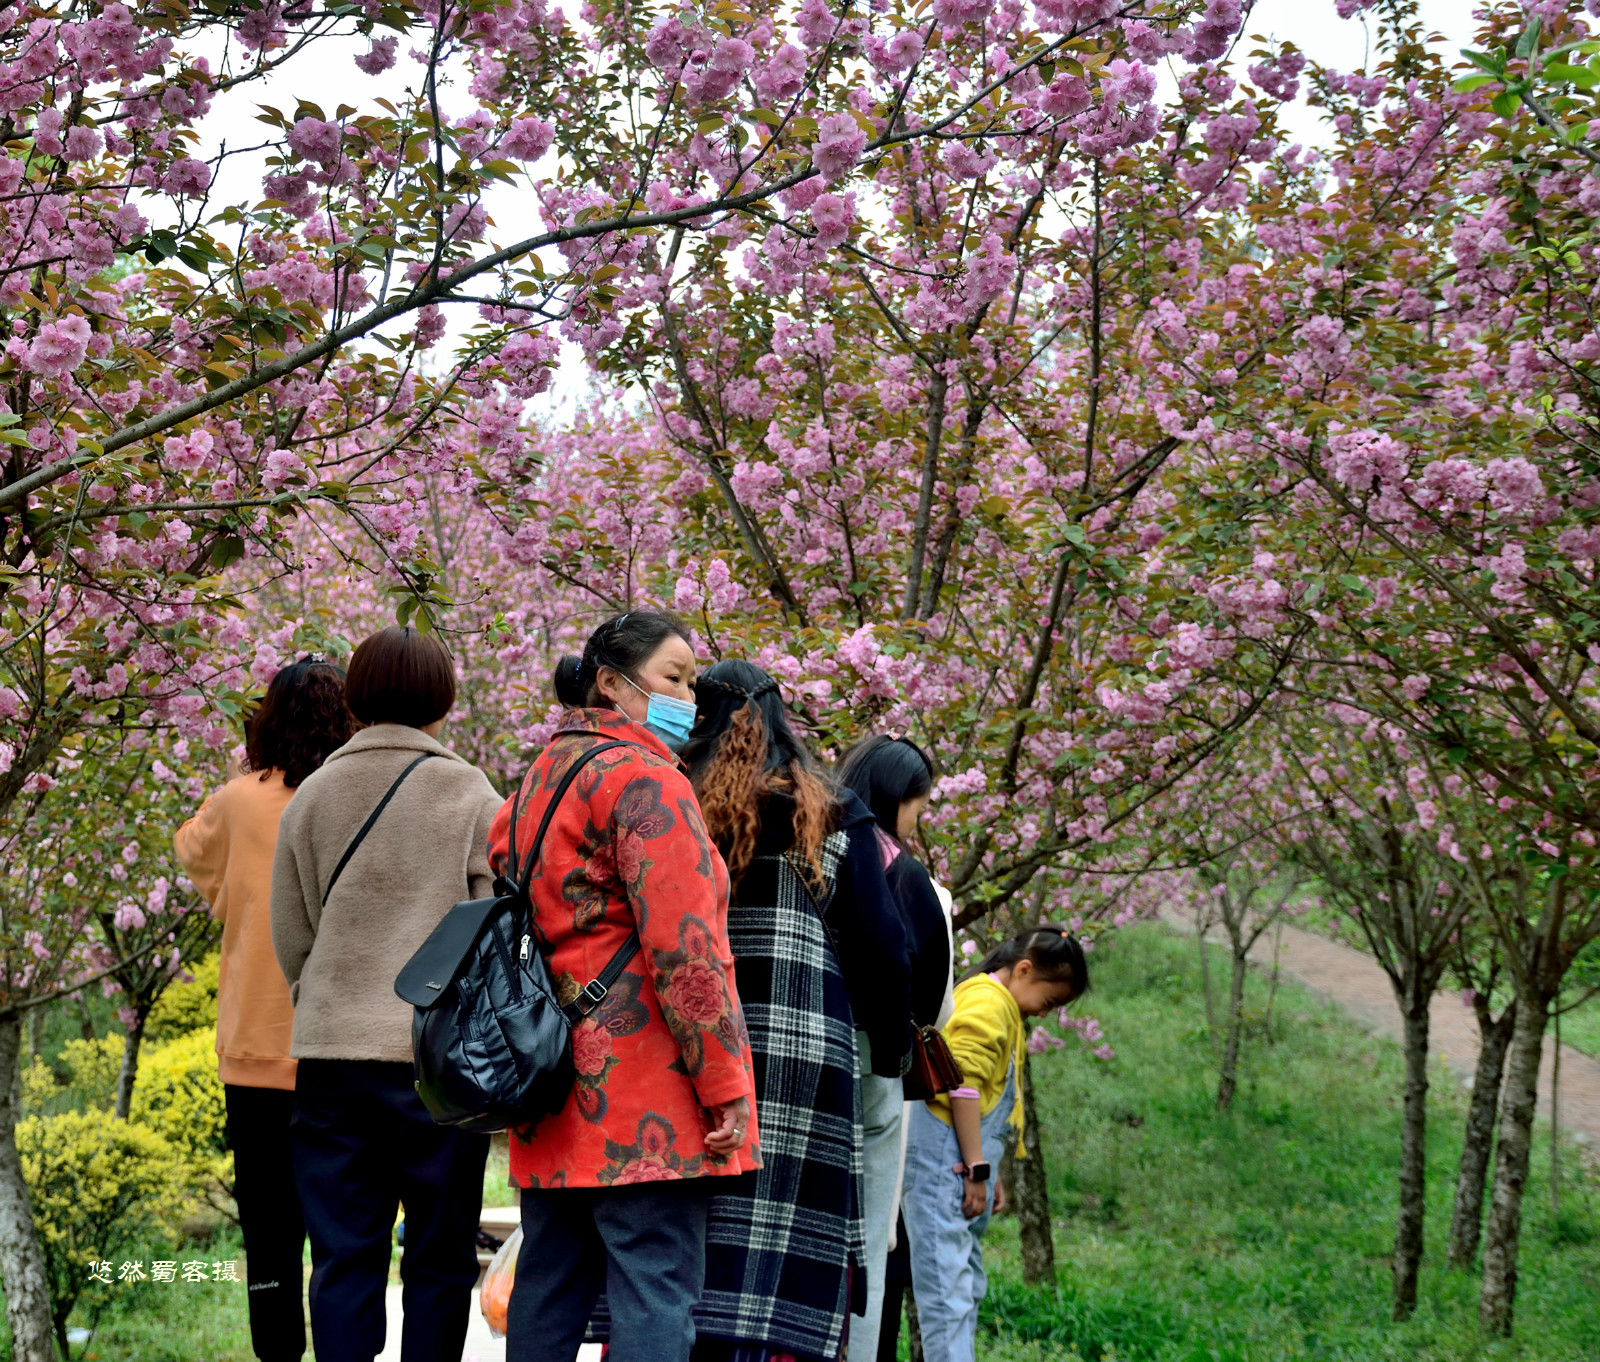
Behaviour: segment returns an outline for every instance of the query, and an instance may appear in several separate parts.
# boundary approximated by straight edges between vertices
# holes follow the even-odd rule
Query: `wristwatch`
[[[963,1174],[965,1178],[977,1182],[987,1182],[991,1175],[991,1164],[987,1161],[967,1163],[963,1167]]]

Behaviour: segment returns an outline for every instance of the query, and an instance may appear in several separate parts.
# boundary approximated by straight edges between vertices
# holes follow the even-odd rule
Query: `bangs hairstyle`
[[[853,745],[841,757],[835,768],[835,776],[839,784],[852,790],[870,810],[880,828],[898,843],[899,810],[903,803],[929,795],[934,774],[931,760],[917,744],[906,738],[878,735]]]
[[[761,824],[761,808],[774,793],[789,796],[794,802],[794,848],[805,866],[801,872],[815,892],[823,883],[821,848],[831,829],[837,803],[834,791],[790,726],[776,681],[758,666],[743,660],[725,660],[708,669],[696,680],[697,722],[680,754],[689,771],[709,833],[726,860],[732,884],[737,885],[752,860]]]
[[[363,725],[390,723],[420,728],[445,717],[453,706],[457,691],[454,665],[446,646],[433,634],[423,634],[414,627],[396,625],[373,634],[358,646],[351,660],[346,681],[347,702],[352,713]]]
[[[674,617],[659,611],[641,610],[615,616],[601,624],[590,637],[581,657],[570,655],[562,657],[555,668],[553,683],[557,701],[568,708],[593,707],[605,702],[598,688],[598,675],[600,667],[607,667],[631,679],[636,679],[638,671],[670,637],[676,636],[692,647],[693,641],[688,629]]]
[[[264,782],[273,769],[281,770],[285,786],[295,788],[353,735],[358,726],[346,703],[344,671],[334,665],[307,657],[279,669],[246,722],[246,770],[259,773]]]
[[[1084,951],[1080,941],[1065,929],[1048,923],[1024,931],[991,951],[979,964],[972,975],[993,973],[1027,959],[1041,976],[1049,981],[1070,982],[1073,986],[1073,1001],[1081,998],[1090,988],[1089,974]]]

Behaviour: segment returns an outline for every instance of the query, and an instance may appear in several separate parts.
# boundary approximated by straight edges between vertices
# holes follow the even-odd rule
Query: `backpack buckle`
[[[609,987],[597,979],[591,981],[580,990],[579,999],[587,1002],[587,1006],[583,1007],[582,1011],[586,1015],[600,1005],[608,995]]]

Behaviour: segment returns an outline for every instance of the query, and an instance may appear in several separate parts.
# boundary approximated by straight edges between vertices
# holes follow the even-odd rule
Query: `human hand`
[[[748,1099],[742,1097],[732,1102],[710,1108],[714,1127],[705,1136],[704,1142],[708,1151],[720,1157],[727,1157],[744,1145],[750,1117],[750,1109]]]
[[[994,1183],[994,1192],[993,1213],[998,1216],[1004,1213],[1006,1206],[1006,1197],[1003,1183],[997,1176]]]
[[[982,1215],[987,1205],[986,1192],[986,1183],[969,1178],[963,1177],[962,1215],[969,1220]]]

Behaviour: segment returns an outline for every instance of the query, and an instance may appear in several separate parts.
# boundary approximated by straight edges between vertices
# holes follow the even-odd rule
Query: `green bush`
[[[65,1323],[82,1296],[101,1306],[109,1293],[105,1284],[90,1277],[95,1263],[119,1264],[126,1249],[166,1235],[191,1204],[192,1170],[184,1155],[154,1130],[139,1124],[121,1121],[101,1111],[72,1111],[26,1118],[17,1125],[16,1137],[46,1264],[57,1334],[65,1353]]]
[[[193,978],[190,982],[170,984],[154,1005],[147,1020],[145,1034],[147,1042],[172,1040],[209,1027],[215,1029],[217,1022],[217,999],[219,984],[220,952],[212,952],[190,967]]]

